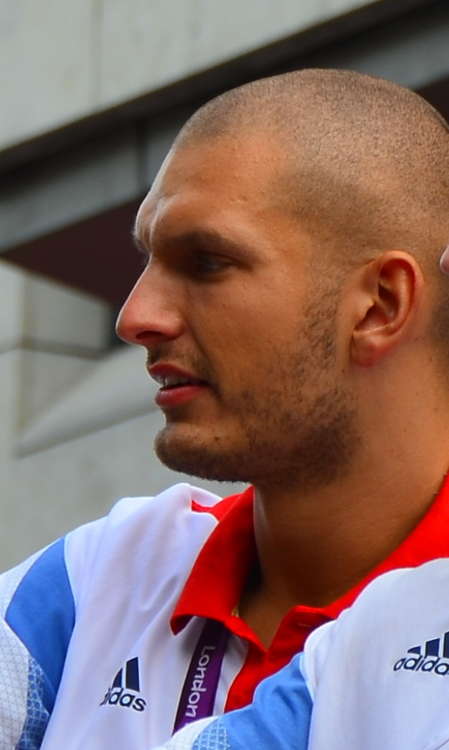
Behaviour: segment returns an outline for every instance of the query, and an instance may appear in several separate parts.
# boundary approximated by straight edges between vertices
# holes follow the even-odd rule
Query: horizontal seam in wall
[[[29,351],[48,354],[66,356],[71,356],[79,358],[95,360],[100,360],[105,356],[111,353],[111,349],[104,348],[99,350],[92,347],[88,347],[80,345],[65,344],[48,341],[24,338],[12,344],[4,346],[0,346],[0,355],[16,351]]]

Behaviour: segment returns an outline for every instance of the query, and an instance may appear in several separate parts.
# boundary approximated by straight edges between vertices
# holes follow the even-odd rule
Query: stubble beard
[[[299,351],[272,351],[271,363],[261,375],[263,387],[255,389],[243,389],[233,398],[225,401],[226,414],[233,414],[238,428],[229,436],[217,426],[216,432],[192,428],[188,437],[175,425],[167,425],[157,436],[155,446],[159,459],[171,469],[209,480],[250,483],[259,487],[292,486],[308,490],[331,483],[348,471],[360,442],[357,426],[356,411],[351,396],[338,381],[335,360],[335,294],[326,301],[321,294],[319,301],[308,305],[296,340],[302,343]]]

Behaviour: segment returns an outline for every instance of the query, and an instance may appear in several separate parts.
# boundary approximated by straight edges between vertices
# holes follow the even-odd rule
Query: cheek
[[[228,372],[241,368],[245,362],[250,368],[252,362],[256,368],[269,356],[276,338],[272,328],[268,328],[268,322],[263,317],[263,310],[259,312],[252,311],[245,308],[233,309],[224,307],[219,311],[215,310],[213,315],[205,315],[203,319],[199,321],[194,334],[198,345],[208,357],[221,363]]]
[[[219,374],[225,373],[227,381],[245,377],[245,382],[253,383],[258,381],[263,373],[272,378],[281,359],[290,354],[300,346],[301,317],[302,313],[298,299],[300,295],[298,289],[282,280],[282,284],[274,274],[271,287],[266,278],[258,278],[256,283],[223,284],[211,289],[197,289],[190,301],[190,331],[196,347]]]
[[[262,287],[255,295],[246,294],[244,289],[230,290],[214,297],[210,295],[202,295],[202,299],[198,299],[191,305],[191,321],[197,330],[207,332],[211,335],[220,336],[229,340],[235,337],[241,340],[255,341],[272,338],[273,334],[280,334],[293,323],[293,317],[298,325],[298,305],[296,300],[292,303],[285,294],[267,294]],[[197,294],[201,296],[201,289]]]

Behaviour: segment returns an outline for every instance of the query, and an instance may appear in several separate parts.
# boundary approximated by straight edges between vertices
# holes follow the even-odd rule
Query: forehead
[[[264,134],[254,134],[239,138],[224,137],[198,140],[175,146],[167,156],[148,194],[142,204],[137,215],[135,231],[137,238],[146,243],[151,241],[153,232],[162,225],[166,227],[173,221],[195,221],[204,222],[230,220],[232,216],[258,221],[273,209],[276,177],[279,173],[282,156],[279,147],[275,147]]]

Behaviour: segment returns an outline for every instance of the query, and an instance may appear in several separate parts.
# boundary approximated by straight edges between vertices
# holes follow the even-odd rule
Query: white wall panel
[[[2,93],[2,106],[0,132],[0,146],[8,142],[16,142],[78,117],[96,105],[92,98],[92,77],[97,66],[92,43],[94,0],[0,0],[0,89]]]
[[[111,323],[110,308],[106,302],[43,278],[31,274],[27,276],[24,292],[23,308],[24,312],[24,336],[27,342],[34,342],[34,348],[59,348],[63,354],[77,349],[87,353],[97,353],[105,350],[108,341]]]
[[[100,105],[105,106],[165,85],[306,28],[368,4],[359,0],[279,0],[274,4],[272,0],[227,0],[226,4],[218,0],[181,0],[169,2],[162,0],[131,0],[127,4],[120,0],[110,0],[104,7],[102,27],[100,87]],[[115,54],[110,54],[112,46]]]

